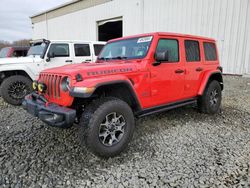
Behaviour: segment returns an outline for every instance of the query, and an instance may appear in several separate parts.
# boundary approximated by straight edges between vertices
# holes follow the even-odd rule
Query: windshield
[[[46,44],[42,42],[41,43],[37,43],[33,44],[32,45],[29,50],[27,56],[34,55],[42,55],[46,46]]]
[[[2,48],[0,51],[0,58],[4,58],[8,56],[8,53],[10,48],[6,47],[7,48]]]
[[[128,39],[116,41],[109,43],[104,47],[98,58],[99,60],[103,60],[120,59],[135,59],[144,58],[147,54],[149,48],[153,37],[152,36],[149,36],[145,37],[141,37]]]

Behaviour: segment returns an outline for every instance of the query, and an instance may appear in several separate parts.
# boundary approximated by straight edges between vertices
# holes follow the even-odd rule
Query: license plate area
[[[28,103],[27,109],[28,113],[32,114],[33,116],[37,116],[37,107],[38,106],[34,105]]]

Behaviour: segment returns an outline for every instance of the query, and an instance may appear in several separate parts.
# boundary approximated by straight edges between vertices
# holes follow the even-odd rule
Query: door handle
[[[197,70],[195,71],[199,72],[203,70],[203,68],[199,67],[195,69]]]
[[[67,60],[64,62],[74,62],[71,60]]]
[[[184,70],[180,69],[176,69],[178,70],[175,70],[175,73],[179,74],[184,73]]]
[[[91,59],[87,59],[84,61],[89,61],[87,62],[91,61]]]

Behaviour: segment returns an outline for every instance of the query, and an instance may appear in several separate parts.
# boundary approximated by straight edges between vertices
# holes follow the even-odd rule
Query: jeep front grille
[[[45,95],[46,93],[50,98],[59,99],[60,97],[60,86],[62,78],[62,76],[60,75],[44,74],[40,74],[39,82],[44,82],[42,83],[46,84],[47,88]]]

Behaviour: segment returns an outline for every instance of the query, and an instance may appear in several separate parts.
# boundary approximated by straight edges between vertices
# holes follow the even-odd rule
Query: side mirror
[[[53,58],[55,57],[55,53],[53,52],[51,53],[50,51],[48,54],[48,57]]]
[[[168,51],[163,51],[165,52],[156,52],[155,55],[155,60],[160,62],[164,61],[168,61],[169,57],[167,56],[169,56]]]
[[[168,61],[169,57],[168,56],[168,51],[163,51],[165,52],[156,52],[155,54],[155,58],[156,62],[152,64],[155,66],[160,65],[162,61]]]
[[[50,60],[49,54],[48,56],[47,54],[46,62],[49,62]]]
[[[54,58],[55,56],[54,52],[50,53],[51,52],[48,52],[46,60],[46,62],[49,62],[51,58]]]

